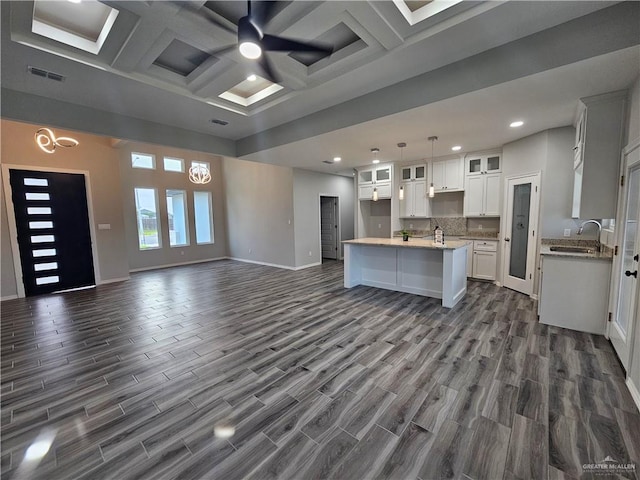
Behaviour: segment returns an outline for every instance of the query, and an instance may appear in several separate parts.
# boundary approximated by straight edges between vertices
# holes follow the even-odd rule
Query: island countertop
[[[454,250],[470,244],[470,241],[458,240],[445,241],[445,245],[435,245],[431,239],[411,238],[407,241],[403,241],[402,238],[360,238],[356,239],[344,241],[341,243],[348,244],[392,247],[415,248],[438,250]]]

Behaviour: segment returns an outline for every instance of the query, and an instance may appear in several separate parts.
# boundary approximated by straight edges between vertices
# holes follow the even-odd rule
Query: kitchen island
[[[404,241],[400,238],[361,238],[342,242],[344,246],[344,287],[349,288],[359,285],[364,285],[442,299],[442,306],[450,308],[454,306],[465,296],[467,281],[466,276],[467,246],[471,243],[463,240],[448,241],[443,245],[435,245],[432,240],[412,238],[408,241]]]

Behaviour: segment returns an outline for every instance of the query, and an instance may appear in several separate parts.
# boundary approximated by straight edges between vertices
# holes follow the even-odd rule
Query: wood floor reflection
[[[366,287],[342,288],[342,263],[332,262],[297,272],[230,261],[218,262],[133,274],[130,281],[83,291],[2,302],[1,314],[2,339],[1,478],[85,479],[361,479],[390,478],[552,479],[581,477],[583,464],[601,462],[607,455],[622,463],[640,463],[640,418],[608,341],[602,338],[538,324],[535,303],[529,297],[488,283],[470,281],[466,297],[453,309],[442,308],[438,300]],[[43,458],[28,460],[27,449],[43,437],[53,441]]]

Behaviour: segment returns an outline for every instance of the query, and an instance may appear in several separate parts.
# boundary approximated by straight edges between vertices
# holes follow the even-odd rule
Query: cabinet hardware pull
[[[505,241],[508,242],[510,241],[510,238],[509,237],[505,237]]]
[[[638,274],[637,270],[633,272],[632,272],[628,270],[624,272],[627,277],[631,276],[635,276],[633,277],[637,278],[637,274]]]
[[[638,260],[639,262],[639,254],[635,254],[637,255],[634,255],[633,260],[637,262]]]

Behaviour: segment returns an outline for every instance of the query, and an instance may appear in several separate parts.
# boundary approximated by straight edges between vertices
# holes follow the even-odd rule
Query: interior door
[[[618,293],[615,311],[609,330],[609,336],[613,346],[617,353],[624,368],[628,370],[635,325],[632,320],[635,316],[637,306],[638,288],[638,272],[640,249],[640,148],[637,148],[625,156],[626,166],[625,178],[627,179],[623,188],[623,203],[622,222],[616,227],[620,229],[619,244],[621,255],[618,283]]]
[[[333,259],[338,259],[338,254],[337,218],[337,201],[335,197],[329,197],[321,196],[321,242],[322,258]]]
[[[539,188],[539,174],[507,178],[506,183],[506,202],[507,208],[503,263],[503,282],[504,286],[529,295],[533,293],[536,246],[536,226],[538,222]]]
[[[85,181],[84,174],[57,173],[10,169],[9,173],[16,223],[17,237],[25,292],[26,296],[95,285],[94,269]]]

